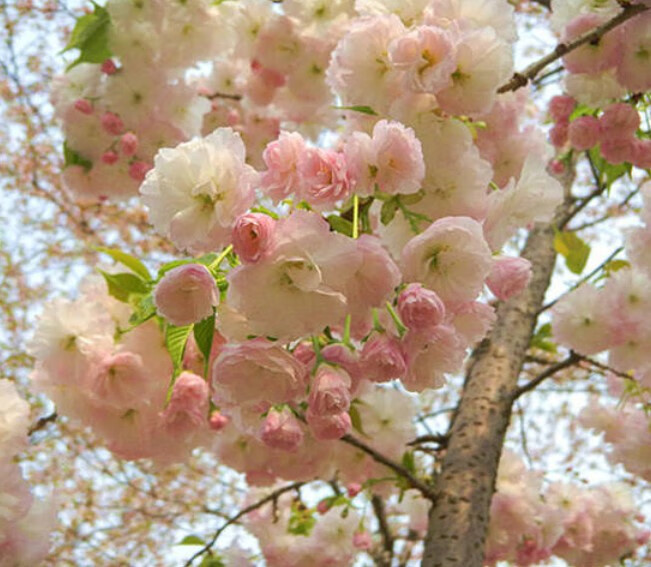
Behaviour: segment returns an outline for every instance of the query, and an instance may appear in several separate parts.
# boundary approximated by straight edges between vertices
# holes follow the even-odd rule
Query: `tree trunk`
[[[551,224],[536,226],[529,235],[522,256],[531,262],[533,272],[531,282],[525,291],[498,306],[496,323],[490,334],[477,348],[472,357],[461,399],[450,427],[448,444],[435,485],[435,500],[429,513],[429,524],[422,565],[426,567],[479,567],[483,565],[485,536],[488,526],[491,499],[494,491],[498,465],[505,434],[510,419],[513,402],[513,395],[541,306],[552,275],[556,254],[553,247],[554,230]],[[567,214],[569,200],[556,217]],[[569,177],[564,182],[568,194],[572,181]]]

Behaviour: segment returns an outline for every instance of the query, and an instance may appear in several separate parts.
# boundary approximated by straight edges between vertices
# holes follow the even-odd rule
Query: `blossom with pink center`
[[[174,384],[171,397],[169,403],[161,415],[166,431],[176,435],[185,435],[208,425],[209,399],[210,394],[208,383],[200,376],[187,371],[181,373]]]
[[[267,446],[285,451],[295,452],[303,441],[304,436],[302,426],[289,408],[285,407],[280,410],[270,409],[261,428],[260,438]]]
[[[316,439],[322,441],[339,439],[351,431],[352,427],[351,418],[347,412],[343,412],[336,414],[317,415],[309,411],[306,414],[306,419],[312,433]]]
[[[518,257],[509,257],[503,256],[495,259],[486,283],[493,294],[499,299],[504,301],[518,294],[524,290],[528,284],[531,277],[531,263],[524,258]]]
[[[621,33],[621,28],[616,28],[601,36],[598,40],[584,44],[563,57],[563,61],[567,69],[573,73],[596,73],[618,65],[622,58],[622,43],[625,43]],[[594,13],[578,15],[566,26],[563,37],[563,42],[569,42],[596,28],[604,22],[604,17]]]
[[[360,358],[360,362],[363,372],[365,378],[374,382],[386,382],[395,379],[399,379],[403,377],[407,370],[407,365],[402,347],[397,338],[386,334],[376,334],[367,341],[363,346]]]
[[[131,352],[125,351],[106,356],[98,363],[89,385],[91,397],[99,404],[117,408],[122,408],[126,409],[151,404],[152,389],[156,390],[156,379],[152,379],[143,364],[141,357]]]
[[[207,268],[200,264],[186,264],[177,267],[167,272],[156,286],[153,296],[158,313],[173,325],[182,326],[198,322],[212,315],[213,309],[218,303],[219,299],[215,279]]]
[[[343,412],[347,412],[350,406],[350,391],[351,381],[349,375],[344,371],[328,365],[321,365],[318,370],[311,385],[308,400],[309,412],[313,415],[321,416],[334,415]]]
[[[415,331],[423,331],[435,327],[444,321],[446,310],[445,305],[437,293],[424,287],[420,284],[416,283],[411,283],[402,292],[398,298],[398,312],[402,321],[406,326]]]
[[[283,131],[277,139],[266,146],[262,156],[267,169],[261,177],[261,187],[264,192],[277,202],[294,193],[298,193],[302,182],[299,170],[299,163],[307,149],[304,138],[297,132],[290,133]]]
[[[397,68],[405,72],[405,82],[408,87],[417,92],[424,92],[435,94],[452,83],[452,75],[457,66],[455,45],[450,33],[442,28],[433,26],[419,26],[408,33],[393,40],[389,47],[389,57],[392,64]]]
[[[552,310],[552,325],[554,336],[559,342],[585,355],[591,355],[606,349],[612,343],[613,339],[610,334],[611,323],[610,318],[610,313],[603,309],[603,296],[598,289],[589,284],[584,284],[568,294],[555,304]]]
[[[254,339],[242,343],[226,345],[213,365],[211,375],[214,403],[218,405],[225,403],[233,405],[254,404],[263,401],[273,404],[289,403],[305,392],[307,373],[305,366],[282,347],[270,341],[262,339]]]
[[[484,238],[481,225],[476,221],[468,217],[445,217],[434,222],[424,232],[410,240],[404,248],[401,261],[405,280],[420,283],[433,290],[445,301],[466,301],[474,299],[481,291],[484,280],[492,266],[491,252]]]
[[[273,243],[273,237],[276,221],[268,215],[260,213],[248,213],[239,217],[235,223],[232,234],[233,249],[243,263],[255,263],[267,254]]]
[[[335,151],[316,148],[309,148],[303,154],[299,163],[299,172],[301,176],[301,183],[298,195],[310,204],[319,207],[328,207],[348,197],[351,189],[351,184],[344,155]]]
[[[568,136],[570,144],[575,150],[580,151],[588,150],[599,143],[601,136],[601,123],[595,116],[581,116],[572,121],[569,125],[568,130]]]

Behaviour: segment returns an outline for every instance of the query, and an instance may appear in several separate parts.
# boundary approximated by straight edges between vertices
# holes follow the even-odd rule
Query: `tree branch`
[[[280,488],[258,501],[246,507],[236,514],[228,519],[215,533],[209,542],[187,560],[184,567],[190,567],[195,559],[210,551],[223,531],[228,527],[236,522],[245,515],[261,507],[270,502],[274,502],[284,493],[300,488],[305,483],[301,482],[296,482]]]
[[[42,429],[48,424],[55,421],[58,416],[56,411],[48,415],[40,418],[29,428],[28,432],[28,436],[30,436]]]
[[[424,482],[416,477],[408,470],[400,464],[387,457],[362,441],[349,434],[342,437],[340,440],[363,451],[373,458],[377,462],[384,465],[392,470],[405,479],[411,487],[420,491],[424,496],[430,500],[434,498],[434,493],[432,488]]]
[[[513,401],[517,400],[522,395],[535,389],[538,385],[558,372],[564,369],[574,365],[580,361],[583,358],[572,350],[569,356],[565,359],[551,366],[537,376],[521,386],[515,388],[512,394]]]
[[[516,72],[510,80],[499,88],[497,92],[500,93],[517,90],[536,78],[537,75],[551,63],[559,59],[572,51],[585,44],[597,41],[608,32],[630,19],[650,8],[640,4],[626,4],[620,13],[608,21],[585,34],[568,43],[559,43],[553,51],[530,65],[523,72]]]

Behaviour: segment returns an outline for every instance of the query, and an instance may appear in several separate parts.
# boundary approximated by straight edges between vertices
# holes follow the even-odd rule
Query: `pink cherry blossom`
[[[380,334],[372,337],[364,344],[360,358],[360,363],[363,369],[365,378],[375,382],[384,382],[395,379],[399,379],[403,377],[407,370],[407,365],[402,347],[396,337],[392,337],[386,334]]]
[[[234,225],[232,235],[233,249],[243,263],[254,263],[261,259],[269,250],[273,244],[273,236],[275,225],[275,221],[269,215],[258,213],[248,213],[238,218]]]
[[[125,155],[129,156],[133,156],[136,152],[138,148],[138,138],[136,134],[132,132],[128,132],[123,134],[120,140],[120,146],[121,152]]]
[[[164,275],[154,290],[154,302],[159,314],[173,324],[179,326],[187,325],[198,322],[212,314],[214,308],[218,303],[218,294],[215,280],[207,268],[200,264],[185,264],[172,269]]]
[[[303,441],[303,431],[300,424],[289,408],[285,407],[282,410],[270,409],[261,428],[260,438],[267,446],[285,451],[295,452]]]
[[[310,393],[308,399],[309,412],[313,415],[318,416],[322,416],[335,415],[343,412],[347,412],[350,406],[350,390],[351,382],[350,378],[346,372],[327,365],[322,365],[318,369],[310,388]]]
[[[173,435],[187,434],[195,430],[208,426],[209,394],[209,387],[207,383],[202,377],[190,372],[182,372],[176,380],[169,403],[161,415],[167,431]]]
[[[406,325],[411,329],[415,331],[423,331],[435,327],[443,322],[446,312],[445,305],[436,292],[423,287],[421,284],[413,283],[407,286],[402,292],[398,298],[398,311],[402,321]]]
[[[298,167],[303,155],[307,150],[303,137],[298,133],[294,132],[290,133],[283,131],[276,140],[267,145],[263,153],[263,160],[268,170],[262,175],[261,184],[263,191],[275,200],[279,201],[293,193],[298,193],[302,182]]]
[[[312,205],[319,207],[328,207],[348,197],[351,189],[351,185],[344,155],[335,151],[316,148],[309,148],[303,154],[299,163],[299,171],[302,180],[299,191],[299,196]]]
[[[306,370],[303,364],[282,347],[264,339],[254,339],[242,343],[226,345],[213,365],[211,375],[211,381],[213,389],[213,399],[216,404],[226,403],[234,405],[245,404],[252,404],[264,401],[274,404],[286,403],[292,401],[304,392],[306,381]]]
[[[309,411],[306,414],[306,418],[311,431],[315,438],[319,440],[337,440],[349,433],[352,427],[352,423],[349,415],[346,411],[336,414],[317,415]]]
[[[519,257],[509,257],[503,256],[495,259],[486,283],[493,294],[499,299],[504,301],[520,293],[527,286],[531,276],[531,263],[526,259]]]
[[[552,118],[557,122],[568,122],[571,115],[577,103],[575,99],[568,95],[557,95],[550,100],[549,111]]]
[[[599,143],[601,136],[601,125],[599,120],[593,116],[581,116],[571,122],[568,128],[568,137],[571,146],[578,151],[582,151],[590,149]]]
[[[615,28],[596,41],[581,46],[563,57],[563,61],[567,69],[574,73],[596,73],[615,66],[622,60],[622,41],[621,28]],[[579,15],[567,25],[563,37],[564,42],[571,41],[604,23],[604,17],[591,13]]]

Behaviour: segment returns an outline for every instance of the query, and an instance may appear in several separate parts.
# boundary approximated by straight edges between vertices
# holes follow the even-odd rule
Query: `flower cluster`
[[[54,523],[54,511],[52,503],[35,499],[22,475],[19,467],[13,460],[17,453],[27,447],[27,435],[29,423],[29,404],[19,396],[13,383],[7,380],[0,380],[0,564],[22,566],[35,565],[44,558],[49,548],[49,535]]]

